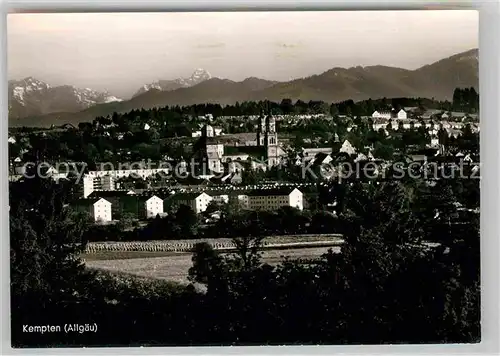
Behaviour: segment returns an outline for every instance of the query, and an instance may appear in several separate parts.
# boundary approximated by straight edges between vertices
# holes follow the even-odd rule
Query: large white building
[[[92,198],[90,199],[82,199],[76,203],[78,210],[88,212],[89,214],[96,223],[104,223],[112,221],[112,203],[103,198]]]

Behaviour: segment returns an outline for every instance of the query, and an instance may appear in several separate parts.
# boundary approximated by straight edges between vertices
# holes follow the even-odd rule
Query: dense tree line
[[[468,88],[456,88],[453,94],[453,109],[457,111],[461,111],[469,113],[476,113],[479,109],[479,95],[473,87]]]
[[[263,113],[277,115],[325,115],[370,116],[376,110],[385,111],[393,108],[397,110],[407,107],[415,107],[422,111],[429,109],[451,110],[453,104],[448,101],[441,101],[425,98],[401,98],[369,99],[357,102],[348,100],[337,103],[330,103],[312,100],[308,102],[300,100],[294,101],[288,98],[282,99],[280,103],[267,100],[258,102],[246,101],[241,103],[237,102],[233,105],[207,104],[197,104],[186,106],[175,106],[142,110],[134,110],[124,115],[115,113],[110,117],[100,117],[95,119],[104,122],[110,122],[119,123],[122,130],[127,128],[125,122],[130,115],[135,119],[148,119],[153,121],[162,120],[185,116],[194,117],[210,114],[215,118],[226,116],[250,116],[259,115]],[[465,90],[468,94],[469,89],[461,89],[457,88],[455,92]]]

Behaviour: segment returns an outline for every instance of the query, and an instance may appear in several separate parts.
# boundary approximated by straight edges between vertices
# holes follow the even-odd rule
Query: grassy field
[[[89,253],[85,253],[80,256],[86,261],[114,260],[121,260],[141,258],[147,258],[164,257],[173,256],[187,253],[181,253],[166,251],[151,252],[147,251],[99,251],[101,252]]]
[[[86,265],[91,268],[105,270],[112,272],[120,272],[143,277],[163,279],[177,282],[186,283],[189,269],[192,265],[191,257],[191,253],[153,252],[137,252],[104,252],[100,254],[95,253],[82,256],[86,261]],[[316,258],[327,252],[329,248],[325,247],[315,247],[311,248],[307,248],[284,250],[267,250],[262,252],[262,256],[263,262],[271,264],[278,264],[285,256],[294,259],[303,259]],[[333,252],[340,252],[340,247],[334,247]]]

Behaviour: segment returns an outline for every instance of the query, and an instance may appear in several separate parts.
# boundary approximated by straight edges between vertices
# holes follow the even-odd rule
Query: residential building
[[[252,210],[264,210],[271,211],[287,206],[303,210],[303,194],[299,189],[292,187],[280,187],[276,188],[264,188],[251,190],[245,194],[248,198],[248,208]],[[243,201],[245,199],[239,199]]]
[[[128,202],[126,198],[130,196],[135,194],[133,191],[121,190],[106,191],[102,190],[94,190],[89,196],[89,198],[103,198],[111,203],[112,211],[111,216],[112,220],[118,220],[122,217],[124,212],[129,212],[126,208]]]
[[[407,113],[405,110],[401,109],[396,113],[393,111],[376,111],[372,114],[372,118],[375,119],[384,119],[389,120],[393,118],[395,118],[399,120],[404,119],[405,121],[408,117]]]
[[[211,191],[206,193],[212,197],[212,199],[213,201],[220,204],[225,204],[229,202],[229,194],[225,193],[226,192]]]
[[[141,204],[141,209],[139,213],[139,217],[143,216],[147,219],[156,217],[158,215],[162,215],[164,211],[163,208],[163,200],[154,194],[153,196],[152,196],[148,198],[144,198],[143,204]],[[140,199],[141,201],[142,203],[142,199]]]
[[[209,195],[203,192],[195,192],[193,193],[176,193],[171,195],[168,199],[168,203],[171,204],[175,202],[178,205],[185,205],[190,207],[194,212],[198,214],[205,211],[207,207],[213,198]]]
[[[375,119],[386,119],[388,120],[392,118],[392,113],[389,111],[376,111],[372,114],[372,118]]]
[[[114,177],[110,175],[101,176],[93,177],[89,175],[85,175],[82,179],[83,198],[87,198],[94,190],[103,190],[110,191],[115,190],[116,186]]]
[[[402,120],[406,120],[408,117],[407,118],[407,114],[402,108],[397,114],[397,119]]]
[[[99,177],[103,177],[108,175],[116,179],[122,178],[126,178],[131,176],[144,179],[159,173],[162,174],[170,174],[170,167],[144,168],[143,165],[137,165],[137,168],[133,165],[123,164],[119,165],[118,169],[113,169],[116,167],[109,167],[110,169],[103,164],[100,170],[93,171],[89,171],[85,176],[93,177],[94,178]]]
[[[112,221],[112,203],[105,199],[96,197],[95,198],[85,199],[81,199],[75,203],[75,208],[79,211],[89,212],[89,214],[96,223],[104,223]]]
[[[330,155],[333,151],[334,150],[330,147],[322,147],[318,148],[303,148],[302,151],[303,160],[306,162],[316,158],[318,154]]]

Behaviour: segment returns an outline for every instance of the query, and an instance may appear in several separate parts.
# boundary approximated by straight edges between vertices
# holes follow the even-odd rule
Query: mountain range
[[[29,116],[42,115],[57,112],[74,112],[82,110],[98,104],[113,102],[118,102],[122,100],[105,92],[99,92],[88,88],[82,89],[67,85],[51,87],[49,84],[32,77],[28,77],[18,81],[12,80],[8,82],[9,106],[9,118],[17,119]]]
[[[133,96],[134,97],[142,94],[152,89],[163,91],[170,91],[182,88],[190,87],[212,78],[209,72],[203,69],[197,68],[192,74],[189,78],[180,78],[172,80],[160,80],[156,82],[142,86]]]
[[[31,115],[22,119],[9,115],[10,126],[46,126],[52,124],[59,125],[68,122],[75,123],[92,120],[95,116],[105,116],[114,112],[123,112],[142,108],[146,109],[168,105],[186,105],[206,103],[232,104],[236,102],[267,100],[280,102],[284,98],[307,101],[312,100],[320,100],[330,103],[351,99],[355,101],[388,97],[424,97],[439,100],[451,100],[456,87],[474,87],[477,91],[479,86],[478,49],[473,49],[452,56],[414,70],[405,69],[378,65],[374,66],[343,68],[336,67],[320,74],[284,82],[271,81],[252,77],[239,82],[212,77],[204,70],[196,70],[190,78],[156,82],[143,87],[129,100],[98,103],[81,111],[61,110],[67,112],[54,112],[47,115],[37,116]]]

